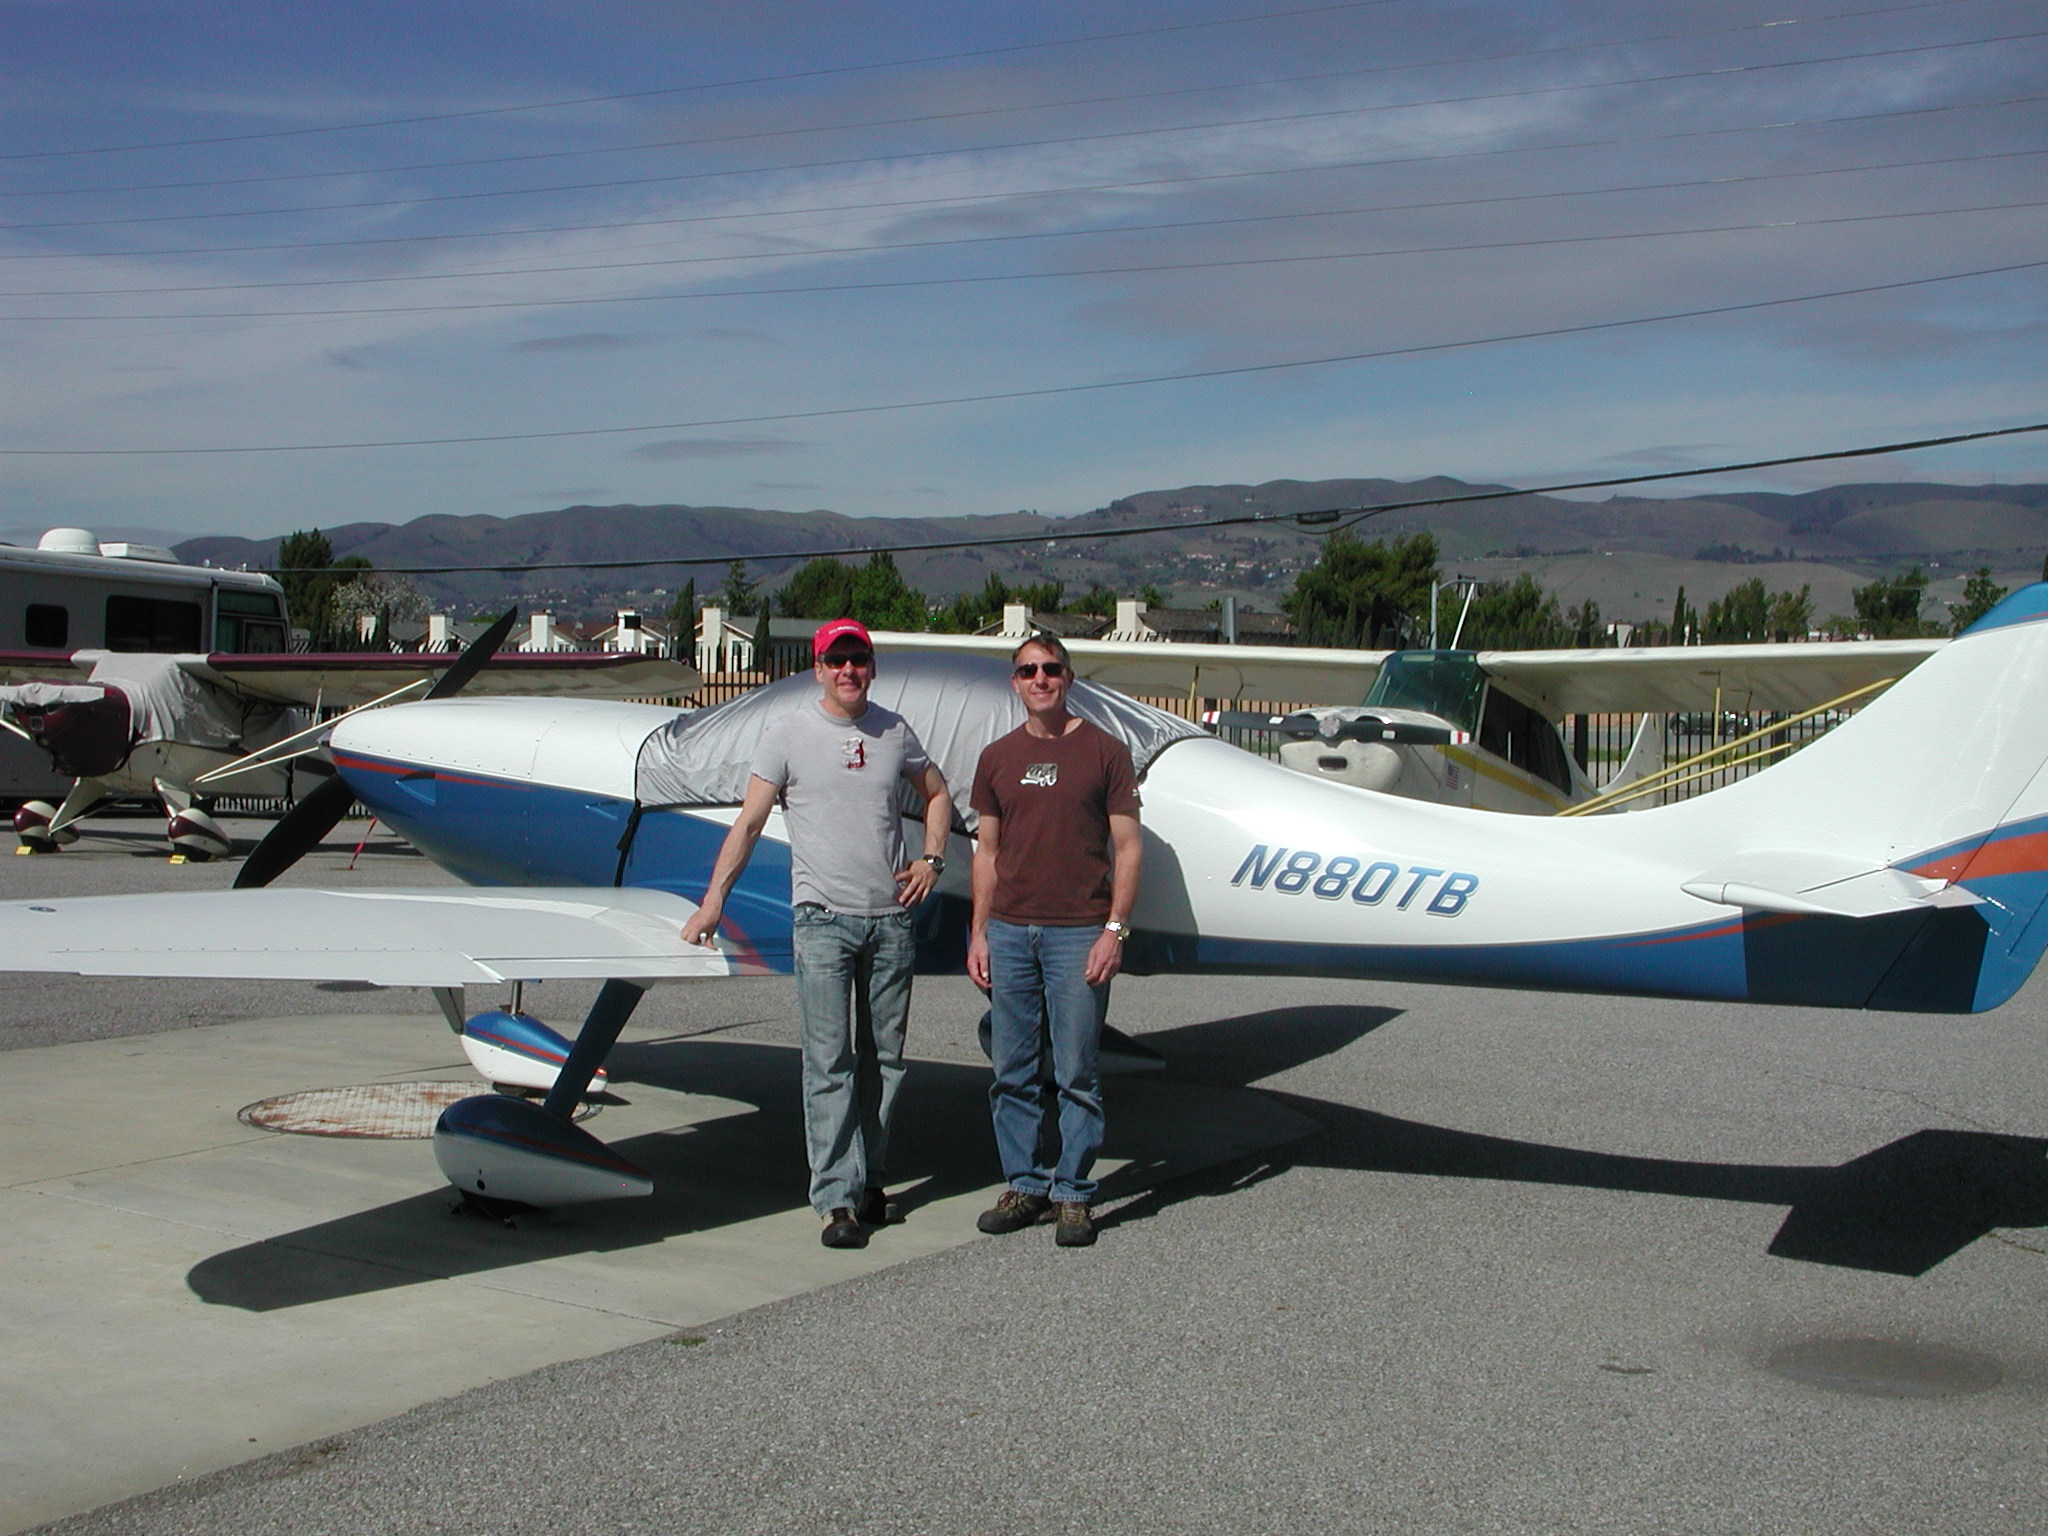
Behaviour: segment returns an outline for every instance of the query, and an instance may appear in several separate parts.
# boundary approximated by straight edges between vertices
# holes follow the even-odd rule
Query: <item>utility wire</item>
[[[1858,124],[2040,103],[2048,92],[2019,96],[1867,113],[1645,135],[1627,135],[1435,154],[1394,156],[1255,169],[927,198],[895,199],[645,219],[325,240],[111,251],[0,252],[0,261],[89,260],[337,249],[645,228],[672,228],[698,224],[911,208],[948,208],[1095,192],[1125,191],[1302,174],[1634,144],[1667,142],[1804,128]],[[1442,137],[1424,142],[1439,144],[1498,136],[1502,130],[1492,129]],[[1395,207],[1463,206],[1463,203],[1389,205]],[[886,179],[849,185],[898,185]]]
[[[1141,102],[1198,94],[1354,79],[1383,74],[1516,61],[1596,50],[1633,47],[1940,8],[1974,0],[1916,0],[1917,3],[1609,40],[1256,79],[885,118],[638,142],[629,144],[380,166],[83,187],[0,189],[0,197],[62,197],[242,186],[515,164],[915,125],[1029,112]]]
[[[1170,383],[1255,375],[1394,357],[1419,355],[1513,342],[1602,332],[1672,321],[1755,311],[1834,298],[1866,295],[2048,267],[2047,258],[1980,269],[1628,318],[1310,358],[965,395],[652,424],[426,438],[324,443],[157,448],[0,448],[0,457],[143,457],[312,452],[555,440],[863,416],[934,407],[1068,396]]]
[[[927,289],[1069,279],[1304,265],[1316,263],[1692,237],[1702,235],[1811,228],[2048,207],[2048,199],[1973,206],[1657,230],[1251,257],[1235,257],[1167,263],[1127,264],[1074,269],[697,290],[679,293],[601,295],[569,298],[489,300],[445,304],[269,311],[190,311],[183,314],[137,313],[0,316],[0,320],[69,323],[103,321],[334,318],[538,309],[617,304],[680,303],[719,299]]]
[[[781,72],[636,91],[327,125],[93,147],[0,154],[0,162],[57,158],[276,139],[497,116],[660,97],[745,86],[807,80],[1094,43],[1380,7],[1396,0],[1346,0],[1336,3],[1132,29],[859,64]]]
[[[791,163],[757,167],[685,172],[534,187],[449,193],[327,204],[0,225],[0,231],[16,232],[188,222],[427,205],[579,191],[602,190],[865,165],[1162,136],[1214,129],[1238,129],[1448,105],[1465,105],[1622,87],[1770,72],[1778,70],[1915,55],[2047,37],[2047,28],[1990,37],[1826,56],[1432,98],[1413,101],[1209,121],[1171,126]]]
[[[784,250],[518,268],[482,268],[372,276],[122,288],[0,291],[0,299],[103,297],[340,287],[636,270],[710,264],[796,261],[826,256],[855,255],[1260,224],[1645,191],[1716,187],[1874,171],[1954,165],[2048,154],[2048,147],[1986,154],[1577,190],[1275,213],[926,240],[793,248]],[[1912,211],[1823,219],[1793,219],[1695,229],[1612,234],[1249,259],[1227,265],[1497,249],[1523,246],[1798,227],[2041,206],[2037,201],[1917,212]],[[620,302],[837,290],[748,288],[673,295],[634,295]],[[1089,271],[905,280],[897,286],[1100,274]],[[401,310],[297,311],[246,312],[233,317],[411,312],[438,312],[445,306],[419,306]],[[614,302],[610,297],[521,301],[534,304]],[[1192,263],[1165,266],[1103,269],[1114,272],[1182,270]]]
[[[1160,533],[1182,534],[1197,529],[1317,520],[1348,516],[1355,522],[1392,512],[1651,483],[1796,465],[1870,457],[2048,431],[2048,421],[2026,425],[1680,470],[1402,500],[1368,506],[1295,513],[1262,512],[1128,527],[877,545],[843,546],[708,556],[468,565],[377,566],[373,569],[386,574],[430,575],[636,569],[724,565],[737,558],[768,564],[826,557],[869,556],[1128,538]],[[332,566],[321,568],[295,568],[300,574],[337,574],[362,568]]]

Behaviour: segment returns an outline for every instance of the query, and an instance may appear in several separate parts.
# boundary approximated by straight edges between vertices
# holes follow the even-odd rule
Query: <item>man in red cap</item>
[[[782,800],[791,853],[793,936],[803,1050],[803,1089],[812,1201],[824,1222],[820,1240],[828,1247],[864,1247],[868,1229],[893,1219],[883,1185],[891,1117],[900,1083],[915,949],[910,918],[942,873],[952,810],[948,787],[903,717],[868,701],[876,667],[872,638],[860,621],[840,617],[820,626],[814,636],[815,673],[823,693],[814,705],[775,718],[761,734],[743,804],[716,861],[706,897],[682,931],[687,942],[708,944],[773,806]],[[906,858],[898,780],[911,782],[925,801],[923,855]]]

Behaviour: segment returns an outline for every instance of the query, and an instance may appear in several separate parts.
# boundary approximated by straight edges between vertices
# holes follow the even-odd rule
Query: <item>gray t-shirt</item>
[[[930,763],[922,743],[904,718],[871,702],[858,720],[842,719],[815,702],[772,721],[763,731],[751,765],[751,774],[780,788],[791,849],[793,903],[812,902],[846,915],[877,916],[899,911],[894,874],[907,865],[898,783],[920,780]]]

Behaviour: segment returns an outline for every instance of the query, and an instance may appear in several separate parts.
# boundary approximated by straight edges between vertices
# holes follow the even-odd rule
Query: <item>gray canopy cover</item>
[[[1009,663],[994,657],[934,654],[882,655],[870,699],[908,720],[946,780],[962,825],[975,824],[968,802],[978,756],[987,745],[1023,723],[1026,711],[1009,684]],[[821,691],[812,673],[802,673],[672,723],[651,735],[642,746],[636,772],[637,799],[644,805],[737,804],[743,797],[756,744],[769,721],[815,703]],[[1159,753],[1175,741],[1208,735],[1199,726],[1082,679],[1073,685],[1068,708],[1127,744],[1140,777]]]

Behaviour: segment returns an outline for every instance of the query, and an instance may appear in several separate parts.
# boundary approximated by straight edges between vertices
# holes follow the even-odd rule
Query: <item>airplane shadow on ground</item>
[[[1287,1147],[1141,1189],[1155,1158],[1119,1127],[1112,1079],[1106,1156],[1131,1159],[1132,1168],[1104,1182],[1104,1198],[1137,1197],[1105,1214],[1104,1228],[1138,1221],[1186,1198],[1226,1194],[1297,1166],[1533,1183],[1788,1206],[1789,1212],[1768,1250],[1775,1256],[1901,1275],[1920,1275],[1996,1228],[2048,1225],[2048,1139],[1925,1129],[1834,1168],[1690,1162],[1600,1153],[1463,1132],[1286,1092],[1259,1090],[1323,1129]],[[749,1109],[614,1144],[656,1177],[653,1197],[572,1209],[508,1226],[451,1217],[452,1193],[443,1188],[210,1256],[189,1271],[189,1287],[208,1303],[264,1312],[575,1254],[625,1250],[789,1211],[807,1184],[794,1048],[701,1038],[624,1044],[612,1056],[616,1087],[630,1100],[635,1082],[739,1102]],[[982,1065],[914,1061],[899,1106],[890,1183],[905,1186],[904,1211],[998,1183]],[[1240,1088],[1346,1047],[1398,1015],[1398,1009],[1319,1006],[1273,1010],[1141,1036],[1165,1057],[1170,1079],[1214,1087]]]
[[[1232,1170],[1211,1170],[1147,1193],[1107,1216],[1103,1225],[1139,1219],[1180,1198],[1254,1183],[1292,1166],[1536,1183],[1790,1207],[1768,1250],[1776,1257],[1913,1277],[1926,1272],[1997,1228],[2048,1226],[2048,1139],[1946,1129],[1922,1129],[1835,1167],[1704,1163],[1610,1154],[1507,1139],[1412,1122],[1372,1111],[1272,1090],[1261,1090],[1325,1129],[1280,1157],[1241,1159]],[[1202,1061],[1221,1065],[1234,1080],[1256,1080],[1278,1069],[1257,1061],[1266,1039],[1256,1016],[1144,1036],[1178,1074],[1202,1081]],[[1335,1007],[1302,1013],[1346,1013]]]

